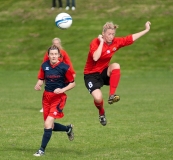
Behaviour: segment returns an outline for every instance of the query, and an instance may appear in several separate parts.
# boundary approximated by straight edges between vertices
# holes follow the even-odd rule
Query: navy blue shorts
[[[100,73],[96,72],[98,73],[85,74],[84,77],[85,85],[89,92],[92,93],[95,89],[99,89],[104,85],[109,85],[110,76],[109,78],[107,75],[107,69],[109,68],[105,68],[102,72],[103,73]]]

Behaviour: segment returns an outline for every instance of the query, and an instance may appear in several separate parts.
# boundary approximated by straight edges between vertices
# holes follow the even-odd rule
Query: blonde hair
[[[57,47],[61,50],[64,48],[62,47],[60,38],[55,38],[52,40],[52,44],[54,44],[54,41],[58,41],[58,43],[59,43]]]
[[[106,32],[109,28],[110,29],[116,30],[118,27],[118,25],[117,24],[113,24],[113,22],[106,22],[106,23],[103,27],[103,28],[102,32]]]

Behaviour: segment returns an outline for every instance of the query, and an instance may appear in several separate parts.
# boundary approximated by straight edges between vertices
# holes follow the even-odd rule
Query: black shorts
[[[99,73],[85,74],[84,77],[85,85],[89,92],[92,93],[95,89],[99,89],[104,85],[109,85],[110,76],[109,78],[107,75],[107,69],[109,68],[105,68],[102,72],[103,73]]]

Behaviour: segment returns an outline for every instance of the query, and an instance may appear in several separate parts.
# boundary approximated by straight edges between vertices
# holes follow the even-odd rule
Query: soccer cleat
[[[102,125],[105,126],[107,123],[106,119],[105,114],[103,115],[99,115],[99,120]]]
[[[72,141],[74,139],[73,126],[71,123],[70,125],[66,126],[69,128],[69,132],[68,130],[67,135],[70,141]]]
[[[109,105],[110,104],[114,104],[112,103],[117,102],[120,100],[120,96],[118,95],[111,95],[108,100]]]
[[[34,154],[33,155],[37,157],[42,156],[44,155],[44,151],[40,150],[39,150]]]

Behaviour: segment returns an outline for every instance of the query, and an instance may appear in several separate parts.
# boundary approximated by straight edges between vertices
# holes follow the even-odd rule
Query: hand
[[[146,31],[147,29],[149,31],[150,30],[150,26],[151,24],[148,20],[145,24]]]
[[[41,90],[41,86],[43,85],[44,80],[39,79],[36,84],[34,88],[34,89],[38,91]]]
[[[62,89],[60,88],[58,88],[54,90],[54,93],[57,94],[64,93],[63,87]]]
[[[34,88],[35,90],[40,91],[41,90],[41,86],[37,84],[36,84]]]
[[[103,36],[101,35],[99,35],[98,38],[100,42],[101,42],[105,41],[103,40]]]

